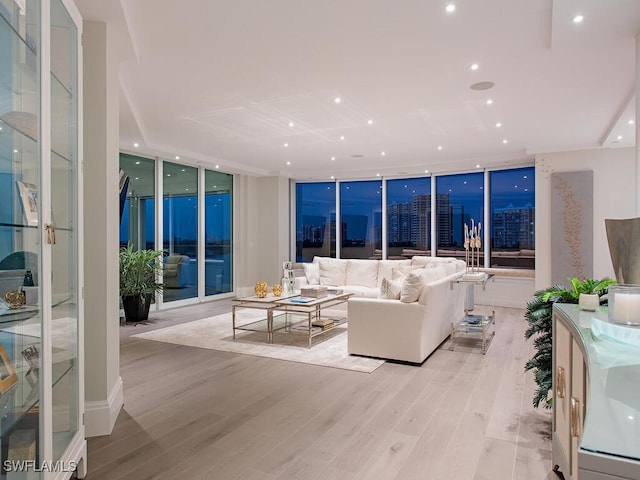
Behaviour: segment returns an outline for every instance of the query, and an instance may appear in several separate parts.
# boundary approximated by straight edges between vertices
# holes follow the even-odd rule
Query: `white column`
[[[119,268],[118,264],[119,232],[119,111],[118,64],[108,44],[109,28],[105,23],[84,21],[84,144],[85,306],[85,423],[86,433],[88,437],[110,434],[123,402],[122,382],[119,370]]]
[[[638,121],[640,109],[640,33],[636,37],[636,47],[635,52],[636,60],[635,95],[636,100],[635,117],[635,178],[636,216],[640,216],[640,128],[638,128]]]

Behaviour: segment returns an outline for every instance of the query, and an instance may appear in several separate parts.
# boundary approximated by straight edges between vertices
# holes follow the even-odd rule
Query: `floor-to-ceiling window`
[[[382,249],[382,183],[379,179],[371,181],[340,182],[340,258],[375,258]]]
[[[314,256],[336,257],[336,233],[335,229],[336,207],[336,184],[332,182],[320,182],[316,183],[296,183],[296,262],[311,262]]]
[[[396,179],[386,181],[387,195],[386,199],[387,229],[387,258],[404,258],[403,253],[407,256],[417,254],[430,255],[431,215],[431,177],[420,177],[418,178]]]
[[[221,293],[231,292],[233,288],[232,276],[233,272],[232,243],[233,233],[232,229],[233,223],[233,175],[207,170],[205,174],[205,295],[213,295]]]
[[[136,249],[155,249],[155,160],[122,153],[120,157],[120,165],[123,188],[121,202],[120,235],[120,247],[126,247],[130,242]]]
[[[168,266],[164,278],[165,283],[164,302],[193,298],[198,296],[198,174],[197,168],[165,161],[163,165],[163,249],[165,253],[165,262]]]
[[[516,169],[492,171],[490,173],[491,253],[491,266],[496,267],[534,268],[535,264],[535,186],[534,167]]]
[[[470,230],[472,226],[484,228],[483,224],[484,200],[484,172],[463,174],[445,175],[436,177],[436,220],[437,256],[455,256],[464,257],[465,223]]]

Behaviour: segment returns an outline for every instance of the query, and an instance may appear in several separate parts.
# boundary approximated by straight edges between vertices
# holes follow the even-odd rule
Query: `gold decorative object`
[[[278,284],[274,284],[272,288],[273,295],[277,297],[279,297],[281,296],[283,292],[283,288],[282,285]]]
[[[266,297],[269,291],[269,287],[266,281],[260,281],[258,282],[257,282],[254,288],[255,293],[257,297],[262,298]]]
[[[25,305],[26,301],[26,297],[24,291],[14,290],[6,293],[4,297],[5,302],[9,305],[10,308],[17,308]]]

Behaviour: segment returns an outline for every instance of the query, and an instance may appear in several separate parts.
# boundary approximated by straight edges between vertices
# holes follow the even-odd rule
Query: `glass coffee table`
[[[269,294],[263,298],[254,296],[238,298],[232,300],[232,314],[233,338],[236,339],[236,330],[255,332],[266,332],[268,343],[273,343],[274,319],[274,312],[278,307],[276,301],[298,296],[298,294],[284,295],[279,297]],[[257,320],[252,320],[247,323],[238,325],[236,319],[236,312],[238,308],[263,310],[266,316]],[[283,314],[275,316],[277,323],[286,322],[285,316],[284,312]]]

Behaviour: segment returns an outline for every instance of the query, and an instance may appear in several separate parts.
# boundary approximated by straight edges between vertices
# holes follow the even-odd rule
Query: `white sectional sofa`
[[[462,285],[450,282],[465,271],[465,261],[451,258],[417,256],[406,260],[361,260],[315,257],[312,263],[304,265],[305,275],[296,279],[296,288],[308,285],[320,285],[333,286],[355,295],[348,301],[348,352],[352,354],[376,357],[414,363],[422,363],[450,334],[451,322],[460,320],[464,314],[465,291]]]

